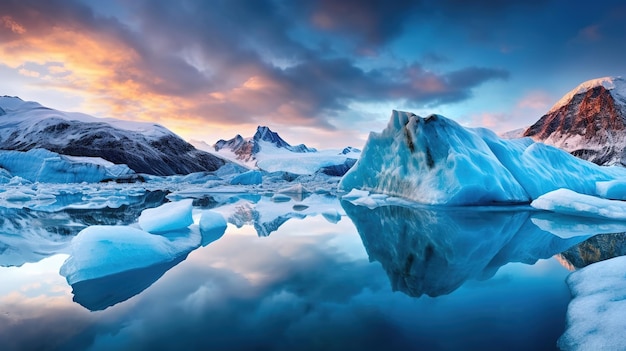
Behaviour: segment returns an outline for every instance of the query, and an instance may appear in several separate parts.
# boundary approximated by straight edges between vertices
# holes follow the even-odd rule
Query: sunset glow
[[[307,1],[295,3],[280,1],[187,1],[183,3],[164,1],[105,2],[81,1],[16,1],[0,1],[0,94],[35,101],[56,109],[83,112],[98,116],[160,123],[187,139],[202,140],[212,145],[217,139],[253,135],[256,125],[268,125],[292,142],[331,147],[362,146],[370,130],[382,129],[392,109],[409,110],[420,114],[439,113],[455,119],[465,125],[490,127],[500,132],[525,126],[538,119],[562,94],[586,79],[625,73],[623,61],[626,9],[619,1],[603,1],[583,11],[569,1],[514,1],[484,8],[452,0],[430,5],[402,1],[391,4],[375,1]]]

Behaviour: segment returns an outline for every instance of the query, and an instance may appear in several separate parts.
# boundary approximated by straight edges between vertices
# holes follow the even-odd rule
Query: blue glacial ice
[[[164,204],[156,208],[147,209],[142,212],[138,219],[139,226],[144,230],[151,233],[158,233],[182,229],[186,228],[193,224],[192,209],[192,198],[180,201]]]
[[[0,151],[0,167],[7,171],[14,176],[18,176],[32,182],[63,183],[97,182],[135,173],[125,165],[118,165],[96,157],[78,157],[62,155],[43,149],[33,149],[26,152],[4,150]]]
[[[205,246],[214,241],[218,240],[224,233],[227,227],[227,222],[223,215],[217,212],[209,210],[205,210],[207,211],[203,211],[199,223],[199,228],[202,235],[202,246]]]
[[[426,204],[441,205],[479,205],[505,203],[527,203],[548,192],[561,188],[567,188],[582,194],[597,196],[596,183],[626,178],[626,169],[615,167],[601,167],[573,156],[556,148],[535,142],[528,138],[512,140],[502,140],[489,130],[464,128],[457,123],[442,116],[434,115],[423,118],[407,112],[393,111],[387,127],[380,133],[371,133],[360,158],[355,165],[342,179],[339,186],[345,191],[356,188],[395,196]]]
[[[626,339],[623,334],[626,329],[626,320],[624,316],[626,312],[626,256],[621,256],[604,261],[595,263],[573,273],[566,279],[573,297],[568,307],[567,316],[567,329],[559,340],[558,345],[562,350],[626,350]]]
[[[177,232],[167,233],[167,235],[157,235],[129,226],[113,226],[98,225],[85,228],[71,241],[70,255],[60,269],[60,274],[65,277],[70,285],[81,281],[94,279],[134,269],[146,267],[174,260],[200,246],[201,240],[200,233],[187,229]]]
[[[237,175],[231,180],[230,185],[250,185],[261,184],[263,179],[262,172],[255,170],[251,170]]]

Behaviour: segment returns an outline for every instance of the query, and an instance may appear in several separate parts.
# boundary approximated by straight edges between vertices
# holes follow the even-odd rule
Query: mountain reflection
[[[510,262],[534,263],[539,259],[548,258],[577,244],[589,237],[584,235],[564,239],[538,227],[532,223],[530,211],[501,208],[435,208],[429,207],[413,208],[397,206],[384,206],[371,209],[342,201],[342,206],[355,225],[371,261],[377,261],[381,263],[389,278],[393,289],[415,297],[425,294],[433,297],[451,293],[470,279],[486,280],[492,277],[500,267]]]
[[[626,255],[626,233],[616,233],[596,235],[561,253],[559,257],[574,268],[582,268],[591,264],[616,257]]]

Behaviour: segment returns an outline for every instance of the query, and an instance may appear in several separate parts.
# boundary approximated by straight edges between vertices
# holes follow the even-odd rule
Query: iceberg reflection
[[[533,212],[512,207],[508,208],[479,207],[457,208],[383,206],[372,209],[343,201],[342,206],[355,225],[371,261],[379,261],[389,277],[393,289],[401,291],[411,296],[418,297],[424,294],[434,297],[451,293],[470,279],[486,280],[492,277],[500,267],[510,262],[534,263],[539,259],[548,258],[577,244],[590,236],[585,235],[564,239],[536,226],[531,220]]]
[[[99,311],[129,299],[145,290],[165,274],[169,270],[187,258],[186,254],[175,258],[171,261],[160,263],[146,267],[125,271],[92,279],[80,281],[72,284],[73,301],[92,311]]]

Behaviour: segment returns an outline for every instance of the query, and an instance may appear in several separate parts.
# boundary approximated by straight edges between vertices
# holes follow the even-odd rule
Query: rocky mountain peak
[[[523,135],[565,150],[576,156],[601,165],[613,165],[617,164],[626,165],[626,119],[626,84],[622,78],[601,78],[584,83],[567,94],[545,115],[525,131]]]

